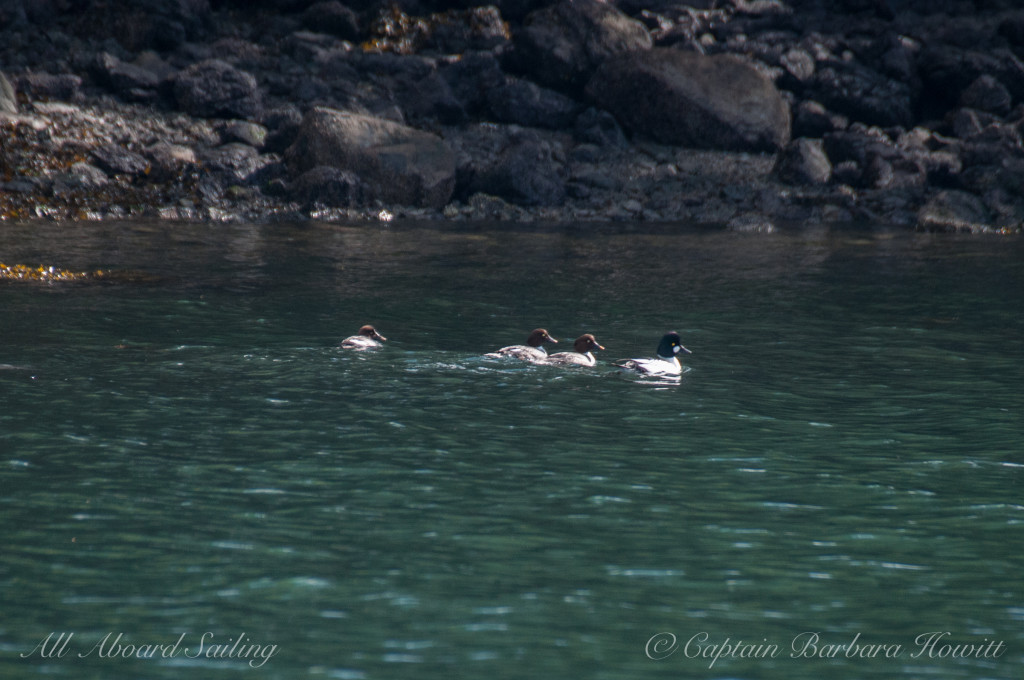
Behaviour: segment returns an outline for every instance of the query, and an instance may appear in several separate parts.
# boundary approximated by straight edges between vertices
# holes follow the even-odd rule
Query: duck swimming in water
[[[500,358],[509,357],[531,362],[542,362],[548,358],[548,354],[542,345],[546,342],[557,343],[558,341],[549,334],[547,330],[539,328],[532,331],[526,341],[526,345],[515,345],[504,347],[484,356],[491,358]]]
[[[598,343],[592,334],[585,334],[574,340],[574,352],[561,352],[551,355],[542,363],[554,365],[567,365],[594,366],[596,363],[596,359],[591,353],[592,350],[604,350],[605,348]]]
[[[679,376],[683,370],[676,355],[681,352],[692,354],[690,350],[683,346],[679,334],[673,331],[664,335],[658,345],[656,359],[629,359],[618,362],[614,365],[625,370],[644,375],[668,377]]]
[[[341,344],[342,348],[361,350],[380,348],[386,340],[372,325],[364,325],[359,329],[358,333],[343,340]]]

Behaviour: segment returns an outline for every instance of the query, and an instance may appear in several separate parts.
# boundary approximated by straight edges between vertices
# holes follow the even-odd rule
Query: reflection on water
[[[183,672],[224,676],[363,678],[503,675],[620,678],[1020,677],[1024,661],[1021,561],[1022,319],[1015,295],[1024,281],[1020,240],[803,230],[772,235],[580,225],[551,230],[518,225],[468,226],[204,225],[106,224],[3,226],[0,261],[82,270],[111,269],[147,274],[114,284],[0,284],[6,322],[0,356],[0,475],[5,616],[0,622],[2,677],[178,678]],[[540,325],[564,339],[593,331],[606,347],[596,368],[564,369],[482,357]],[[650,355],[664,331],[675,329],[694,353],[678,383],[644,380],[612,369],[614,359]],[[390,338],[381,351],[352,353],[336,346],[366,322]],[[677,646],[659,662],[644,653],[656,633],[674,634]],[[59,632],[74,632],[63,658],[38,643]],[[952,646],[997,643],[1003,651],[970,655]],[[274,654],[257,669],[251,662],[273,646]]]

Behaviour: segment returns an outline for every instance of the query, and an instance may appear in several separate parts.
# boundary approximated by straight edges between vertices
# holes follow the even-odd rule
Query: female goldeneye
[[[574,352],[562,352],[551,355],[541,363],[556,365],[571,365],[594,366],[596,363],[596,358],[590,352],[595,349],[604,350],[605,348],[598,343],[592,334],[585,334],[574,340]]]
[[[657,359],[628,359],[614,364],[623,369],[645,375],[660,376],[677,376],[681,374],[682,368],[676,356],[680,352],[693,353],[681,344],[681,338],[677,332],[669,332],[662,337],[657,349]]]
[[[386,341],[386,338],[378,333],[376,329],[371,325],[364,325],[359,329],[358,334],[347,338],[342,341],[341,346],[343,348],[362,350],[382,347],[382,343]]]
[[[527,340],[525,345],[516,345],[504,347],[494,352],[484,355],[490,358],[497,358],[510,357],[526,361],[535,362],[547,360],[548,355],[542,344],[546,342],[557,343],[558,341],[549,334],[547,330],[539,328],[532,331]]]

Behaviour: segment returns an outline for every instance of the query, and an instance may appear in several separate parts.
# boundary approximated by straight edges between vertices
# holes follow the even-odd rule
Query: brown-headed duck
[[[382,343],[386,341],[385,337],[379,334],[377,330],[371,325],[364,325],[359,329],[358,333],[343,340],[341,344],[342,348],[361,350],[379,348],[383,346]]]
[[[485,355],[490,358],[500,358],[509,357],[531,362],[542,362],[549,357],[542,344],[546,342],[555,343],[559,342],[549,334],[547,330],[539,328],[532,331],[528,337],[525,345],[517,345],[507,346]]]
[[[560,352],[549,356],[543,363],[555,365],[570,365],[593,366],[596,364],[596,360],[591,353],[592,350],[601,350],[606,349],[598,343],[592,334],[585,334],[574,340],[574,352]]]

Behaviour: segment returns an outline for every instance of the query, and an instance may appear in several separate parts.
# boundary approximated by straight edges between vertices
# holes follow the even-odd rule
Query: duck
[[[593,366],[596,364],[596,359],[591,353],[592,350],[604,350],[605,348],[598,343],[594,335],[588,333],[580,336],[574,342],[574,352],[560,352],[551,355],[541,363],[556,365],[570,365]]]
[[[644,375],[667,377],[681,375],[682,367],[676,355],[681,352],[692,354],[691,350],[682,345],[680,335],[673,331],[665,334],[659,342],[656,359],[629,359],[618,362],[614,365],[624,370]]]
[[[383,336],[371,325],[363,325],[359,330],[357,334],[344,339],[341,344],[342,348],[361,350],[380,348],[387,339]]]
[[[526,341],[526,345],[517,345],[507,346],[485,355],[489,358],[502,358],[509,357],[531,362],[538,362],[546,360],[548,355],[542,343],[548,342],[557,344],[557,339],[553,338],[546,329],[539,328],[532,331]]]

